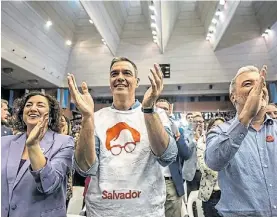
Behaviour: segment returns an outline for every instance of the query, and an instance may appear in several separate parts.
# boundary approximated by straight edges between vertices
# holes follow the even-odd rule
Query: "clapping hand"
[[[144,108],[152,108],[159,97],[163,89],[163,75],[161,70],[158,64],[154,64],[154,68],[150,69],[152,76],[149,75],[148,77],[151,83],[151,86],[146,92],[143,99],[142,106]]]
[[[70,93],[72,97],[74,102],[81,113],[83,117],[89,117],[93,115],[94,113],[94,102],[88,90],[87,84],[84,82],[83,82],[81,87],[82,89],[82,93],[80,93],[76,84],[76,82],[73,74],[68,74],[68,76],[67,76]]]
[[[242,111],[242,116],[244,116],[246,121],[246,125],[250,123],[253,118],[257,115],[260,110],[262,105],[261,104],[263,96],[263,91],[262,91],[265,86],[265,79],[267,71],[267,66],[263,66],[260,72],[260,76],[259,80],[255,84],[250,92]]]
[[[39,143],[43,138],[48,128],[48,119],[49,121],[48,113],[45,113],[40,119],[36,125],[32,130],[28,136],[27,140],[26,141],[26,146],[29,147],[34,146],[39,144]]]

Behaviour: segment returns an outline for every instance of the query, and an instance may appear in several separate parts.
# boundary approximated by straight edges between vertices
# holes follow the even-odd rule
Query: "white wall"
[[[274,68],[272,73],[275,73],[275,80],[277,80],[277,22],[275,22],[275,23],[271,28],[271,30],[268,35],[263,39],[265,40],[269,55]]]
[[[2,24],[1,29],[1,41],[2,43],[1,48],[2,58],[3,58],[39,76],[44,79],[48,80],[54,84],[59,85],[61,80],[64,75],[69,55],[70,48],[65,45],[65,39],[52,28],[48,29],[45,28],[45,24],[47,20],[40,16],[36,10],[29,5],[29,3],[22,1],[15,1],[9,2],[1,2],[1,20]],[[52,20],[54,25],[55,25],[55,21]],[[25,55],[27,59],[24,59]]]
[[[235,5],[237,6],[236,10],[226,30],[223,34],[220,41],[218,44],[217,49],[219,50],[227,47],[231,47],[237,44],[243,43],[251,40],[260,37],[260,28],[255,15],[251,2],[236,2],[232,1],[226,3],[225,7],[227,7],[219,22],[217,25],[217,28],[221,28],[227,22],[232,10],[228,10]],[[225,12],[227,11],[227,15]]]
[[[256,16],[261,28],[261,32],[262,32],[267,28],[271,26],[276,22],[277,18],[277,1],[253,1],[253,7]]]
[[[178,17],[180,11],[179,4],[178,2],[172,1],[161,1],[161,8],[162,26],[162,50],[165,51],[173,29],[175,25],[177,17]]]
[[[206,34],[208,31],[208,29],[211,23],[211,21],[215,13],[218,3],[218,1],[197,1],[195,2],[196,6],[196,10],[199,16],[201,21],[204,26],[205,32]]]

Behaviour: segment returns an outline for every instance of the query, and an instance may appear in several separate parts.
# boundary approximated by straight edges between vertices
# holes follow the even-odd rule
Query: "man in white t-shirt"
[[[92,217],[130,217],[164,217],[165,189],[165,184],[163,176],[160,170],[160,165],[166,166],[175,161],[177,153],[177,146],[170,130],[170,126],[166,115],[163,110],[155,111],[154,105],[160,94],[163,89],[163,76],[159,66],[155,64],[149,77],[152,86],[146,91],[142,104],[135,100],[135,91],[139,84],[138,74],[136,65],[128,59],[123,57],[118,58],[114,58],[110,66],[110,86],[113,96],[113,106],[104,108],[94,114],[94,103],[89,93],[86,83],[82,83],[82,93],[79,92],[73,75],[69,73],[68,78],[69,88],[73,99],[80,112],[82,113],[82,128],[80,132],[80,138],[77,144],[75,154],[75,166],[78,172],[84,176],[91,176],[91,180],[86,195],[86,200],[87,216]]]

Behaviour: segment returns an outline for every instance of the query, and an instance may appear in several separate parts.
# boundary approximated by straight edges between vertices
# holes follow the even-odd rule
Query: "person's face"
[[[60,119],[60,127],[64,127],[68,125],[67,124],[66,120],[64,116],[61,116]]]
[[[277,119],[277,107],[273,105],[268,105],[266,111],[266,112],[271,118],[276,119]]]
[[[203,132],[201,131],[204,130],[204,119],[201,117],[199,116],[197,116],[193,118],[194,130],[196,130],[198,126],[199,132]]]
[[[231,95],[231,98],[232,102],[233,102],[238,110],[242,110],[251,90],[252,90],[254,86],[258,81],[261,75],[257,72],[246,72],[239,75],[236,80],[236,85],[235,90],[232,97]],[[260,102],[260,106],[259,111],[261,107],[266,108],[266,107],[268,103],[268,92],[265,83],[262,89],[262,97]]]
[[[74,138],[76,142],[79,140],[80,136],[80,134],[78,133],[76,133]]]
[[[190,114],[189,115],[188,114],[186,118],[189,123],[192,123],[193,121],[193,116],[194,115]]]
[[[131,63],[130,63],[126,61],[119,61],[121,62],[116,62],[112,67],[110,73],[110,88],[112,92],[113,96],[122,95],[126,96],[130,95],[131,96],[135,94],[135,90],[138,86],[138,82],[136,77],[134,68]]]
[[[8,120],[8,118],[10,114],[8,110],[8,105],[6,103],[2,103],[1,108],[1,121],[3,122],[7,122]]]
[[[224,123],[223,120],[218,119],[218,120],[215,121],[211,127],[211,129],[219,125],[220,124]]]
[[[166,102],[158,102],[157,104],[156,102],[156,107],[160,108],[164,110],[169,117],[170,113],[170,107],[168,103]]]
[[[23,120],[27,127],[34,127],[43,116],[45,113],[49,113],[49,105],[48,101],[46,97],[40,95],[36,95],[29,98],[24,107],[23,114]]]

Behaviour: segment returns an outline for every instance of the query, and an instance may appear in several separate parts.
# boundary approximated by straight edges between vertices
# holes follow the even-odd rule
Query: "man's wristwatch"
[[[150,108],[142,108],[144,107],[141,108],[143,113],[148,113],[149,114],[154,113],[154,107]]]

